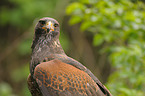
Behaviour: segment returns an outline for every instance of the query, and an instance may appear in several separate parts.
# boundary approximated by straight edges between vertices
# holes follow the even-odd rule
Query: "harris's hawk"
[[[34,39],[32,45],[32,52],[30,66],[30,74],[27,81],[28,83],[28,87],[32,95],[33,96],[111,96],[111,94],[107,88],[97,79],[92,72],[80,63],[77,61],[67,56],[62,48],[60,43],[59,41],[59,37],[60,33],[59,24],[55,19],[46,17],[41,19],[40,19],[35,28],[35,34]]]

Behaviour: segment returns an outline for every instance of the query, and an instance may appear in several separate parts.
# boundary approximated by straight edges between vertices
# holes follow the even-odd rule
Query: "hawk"
[[[45,18],[40,19],[35,28],[35,33],[33,41],[31,48],[32,48],[32,52],[30,66],[30,73],[27,80],[28,86],[29,89],[32,95],[33,96],[112,96],[108,89],[102,84],[92,72],[80,63],[77,61],[67,56],[62,48],[62,47],[59,41],[60,30],[58,21],[52,18],[47,17],[43,17]]]

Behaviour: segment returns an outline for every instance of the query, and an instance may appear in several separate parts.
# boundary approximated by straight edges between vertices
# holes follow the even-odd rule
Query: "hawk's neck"
[[[32,59],[36,59],[36,57],[38,61],[40,62],[45,58],[50,56],[48,55],[57,54],[65,54],[59,41],[59,39],[55,40],[51,40],[49,41],[45,39],[42,39],[38,40],[38,41],[34,48],[32,48]]]
[[[45,58],[51,58],[51,56],[58,54],[64,54],[65,55],[64,51],[63,50],[59,41],[59,39],[56,39],[58,40],[47,42],[49,41],[43,40],[38,40],[37,44],[33,47],[35,48],[32,48],[31,62],[30,67],[31,70],[30,70],[33,75],[34,68],[39,64],[40,64],[41,61],[42,63]]]

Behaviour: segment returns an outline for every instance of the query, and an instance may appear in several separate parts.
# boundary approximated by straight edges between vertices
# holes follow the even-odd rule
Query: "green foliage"
[[[19,46],[18,49],[18,53],[21,55],[25,55],[30,54],[31,50],[32,38],[31,40],[27,39],[28,40],[23,40]]]
[[[20,67],[17,69],[16,69],[12,72],[11,73],[11,78],[14,82],[18,82],[23,80],[28,77],[29,73],[29,64],[25,64],[27,65],[24,65]]]
[[[64,1],[56,0],[6,0],[2,0],[0,8],[0,27],[2,35],[3,37],[5,33],[8,36],[4,36],[4,41],[1,37],[1,41],[5,43],[0,47],[4,47],[4,52],[1,53],[6,53],[5,55],[9,57],[7,60],[2,60],[5,62],[0,66],[5,66],[1,68],[3,73],[3,75],[8,74],[8,76],[2,76],[1,80],[6,80],[6,83],[0,82],[0,96],[31,96],[27,85],[27,78],[29,73],[29,64],[30,60],[31,46],[34,33],[34,25],[35,24],[37,20],[43,17],[51,17],[56,18],[60,23],[63,14],[64,8],[64,4],[65,6],[67,4],[68,0],[62,0]],[[63,46],[65,50],[68,50],[69,46],[68,48],[69,41],[66,35],[65,34],[61,34],[60,38],[62,42],[62,46]],[[17,94],[18,95],[13,95],[13,93]],[[7,29],[9,30],[7,32],[6,28]],[[62,3],[60,4],[60,2],[64,2]],[[34,22],[34,24],[33,25],[33,20]],[[7,38],[5,38],[5,37],[9,37]],[[3,52],[2,48],[0,48],[2,50]],[[12,50],[12,51],[9,50],[13,49]],[[12,56],[9,55],[13,54],[12,55]]]
[[[98,45],[102,44],[103,40],[103,36],[100,34],[98,34],[94,36],[93,44],[94,46],[98,46]]]
[[[13,94],[12,93],[12,89],[10,85],[4,82],[1,82],[0,85],[0,96],[17,96]]]
[[[145,95],[145,69],[145,36],[145,5],[143,2],[139,2],[141,1],[136,2],[129,0],[80,0],[77,2],[75,2],[71,4],[67,7],[66,13],[71,16],[70,23],[71,24],[81,23],[80,30],[84,31],[88,31],[95,35],[94,36],[93,45],[96,46],[106,43],[110,46],[106,48],[110,50],[104,51],[110,53],[111,53],[109,59],[112,65],[116,70],[116,71],[112,73],[108,81],[107,86],[111,92],[114,96],[143,96],[144,93]]]
[[[9,0],[10,3],[15,4],[13,5],[17,7],[15,7],[10,9],[5,6],[3,6],[1,7],[0,18],[0,22],[1,20],[0,24],[3,26],[7,24],[10,24],[21,27],[21,28],[25,28],[29,26],[30,26],[30,23],[31,25],[34,19],[35,18],[47,16],[52,16],[53,14],[53,12],[55,8],[55,4],[57,0],[52,0],[54,1],[48,0],[40,0],[42,1],[38,0]],[[50,13],[52,14],[47,14]]]

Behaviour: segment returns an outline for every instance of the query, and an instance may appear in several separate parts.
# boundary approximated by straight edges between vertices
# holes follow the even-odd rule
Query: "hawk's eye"
[[[54,27],[58,27],[59,25],[58,24],[54,24]]]
[[[40,20],[39,23],[43,25],[46,24],[46,21]]]

